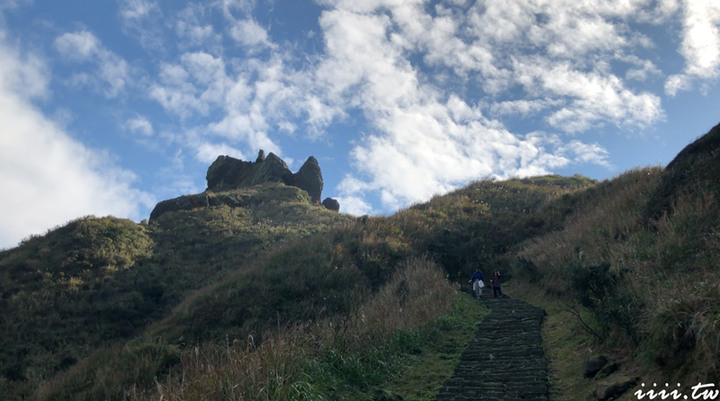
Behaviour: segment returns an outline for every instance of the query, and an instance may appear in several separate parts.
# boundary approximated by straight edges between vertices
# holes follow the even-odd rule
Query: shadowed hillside
[[[306,191],[277,182],[212,194],[231,197],[233,201],[165,212],[146,226],[113,218],[82,218],[0,254],[3,318],[2,389],[18,398],[31,394],[38,399],[194,399],[204,394],[210,399],[388,399],[401,394],[407,399],[433,399],[485,311],[457,293],[475,267],[504,272],[507,292],[547,310],[543,336],[552,399],[573,400],[596,396],[613,384],[665,381],[683,383],[712,382],[719,372],[720,314],[718,169],[716,145],[720,129],[716,128],[680,153],[667,168],[649,167],[630,171],[600,183],[581,176],[551,176],[479,182],[386,217],[349,217],[313,204]],[[604,376],[583,375],[583,363],[602,354],[606,361]],[[419,361],[426,367],[442,367],[444,373],[429,373],[413,382]]]
[[[4,321],[0,328],[0,365],[3,369],[0,390],[4,394],[25,394],[54,373],[69,368],[96,347],[110,344],[142,332],[145,325],[161,317],[192,291],[238,269],[243,263],[283,244],[325,230],[350,218],[311,203],[306,191],[273,183],[221,193],[247,202],[236,207],[222,206],[167,213],[149,225],[108,217],[103,218],[85,217],[51,231],[45,235],[28,239],[16,248],[0,253],[0,290],[2,294],[0,307]]]

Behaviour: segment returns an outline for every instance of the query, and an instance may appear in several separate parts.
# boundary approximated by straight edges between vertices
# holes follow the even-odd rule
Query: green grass
[[[297,399],[370,399],[399,393],[406,399],[429,399],[453,367],[483,310],[468,298],[458,297],[450,314],[446,283],[434,287],[441,302],[415,290],[415,278],[406,274],[412,265],[436,283],[464,282],[475,268],[502,270],[510,292],[548,310],[543,335],[551,373],[551,392],[557,400],[584,399],[594,383],[581,377],[581,362],[600,351],[623,361],[623,370],[644,377],[658,377],[685,382],[708,381],[720,372],[719,308],[720,212],[715,156],[704,150],[711,137],[682,153],[672,169],[650,168],[633,170],[601,183],[582,177],[550,176],[479,182],[386,217],[351,218],[311,204],[302,190],[277,184],[196,196],[232,197],[238,207],[221,206],[166,213],[147,225],[111,218],[84,218],[24,242],[20,247],[0,253],[0,331],[0,392],[18,400],[34,393],[38,398],[191,399],[210,392],[214,398]]]
[[[469,339],[480,311],[458,304],[463,301],[443,278],[442,271],[429,260],[411,258],[401,264],[387,281],[376,291],[356,300],[353,313],[336,315],[291,326],[279,327],[265,332],[260,342],[255,335],[248,335],[244,340],[228,338],[223,342],[209,341],[183,350],[175,376],[162,377],[157,388],[136,388],[135,399],[223,399],[282,399],[372,400],[376,391],[384,391],[390,380],[417,356],[434,352],[436,346],[447,354],[461,351]],[[436,366],[447,376],[453,371],[448,366]],[[445,335],[453,340],[454,348],[449,351]],[[465,338],[455,332],[464,330]],[[83,377],[76,373],[71,377]]]
[[[245,263],[273,249],[355,219],[310,203],[304,191],[282,185],[270,184],[245,190],[231,191],[222,194],[246,199],[248,208],[223,206],[170,213],[147,225],[112,217],[87,217],[72,221],[43,235],[29,238],[17,248],[0,253],[0,310],[4,319],[0,329],[0,392],[12,398],[26,398],[39,383],[72,366],[96,349],[103,349],[138,335],[149,324],[161,318],[193,291],[243,267]]]
[[[489,311],[484,305],[465,293],[458,293],[452,312],[437,319],[432,326],[424,334],[427,339],[417,354],[410,353],[403,364],[403,368],[385,387],[409,401],[427,401],[434,400],[443,383],[451,377],[461,355],[475,336],[479,324]]]

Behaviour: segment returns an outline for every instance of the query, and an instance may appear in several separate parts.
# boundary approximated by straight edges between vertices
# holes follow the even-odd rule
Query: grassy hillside
[[[142,399],[152,376],[183,375],[195,367],[182,367],[197,349],[228,349],[229,344],[246,344],[251,337],[253,346],[262,347],[266,341],[273,344],[295,337],[295,327],[302,327],[305,338],[320,337],[323,344],[332,344],[331,349],[320,352],[320,356],[328,352],[378,363],[379,354],[356,356],[361,347],[350,344],[385,344],[404,330],[424,330],[440,316],[450,311],[450,303],[443,301],[451,292],[438,270],[443,270],[464,281],[479,261],[493,261],[513,243],[523,241],[536,233],[551,230],[567,214],[566,210],[542,207],[552,199],[581,190],[594,183],[582,177],[548,177],[500,182],[481,182],[454,193],[408,209],[390,217],[367,217],[358,219],[292,244],[288,244],[245,264],[219,282],[207,286],[188,297],[165,318],[123,347],[99,351],[42,388],[40,394],[49,399],[64,399],[69,393],[85,399],[105,398],[122,399],[130,388]],[[415,274],[399,282],[397,275],[408,269],[431,264],[434,278],[419,288],[438,289],[422,296],[417,291]],[[371,325],[367,324],[379,296],[386,298],[380,304],[391,304],[390,310],[402,314]],[[146,371],[108,371],[105,367],[127,364],[127,358],[139,358]],[[355,391],[366,392],[378,381],[354,378]],[[331,399],[337,399],[330,389],[312,386],[312,394],[318,391]],[[410,300],[418,301],[418,317],[410,316]],[[165,398],[172,397],[173,391],[187,391],[181,388],[163,393]],[[145,355],[149,347],[158,354]],[[321,328],[325,325],[332,327],[329,333]],[[168,388],[176,389],[169,377]],[[217,379],[203,376],[200,381]]]
[[[665,382],[691,384],[713,382],[720,370],[720,273],[718,269],[720,254],[720,218],[718,177],[720,170],[717,156],[720,128],[716,127],[686,149],[665,169],[651,168],[631,171],[588,190],[587,199],[576,207],[562,229],[536,238],[518,250],[519,261],[515,274],[527,282],[522,287],[535,294],[537,302],[558,306],[558,313],[568,315],[587,336],[582,348],[602,350],[617,359],[629,361],[625,367],[648,382]],[[581,369],[576,362],[574,377],[563,377],[565,384],[573,382],[580,388],[589,386],[579,375]],[[554,361],[559,372],[567,371],[568,360]],[[574,391],[559,385],[558,391]],[[535,275],[524,274],[531,269]]]
[[[619,365],[617,375],[638,376],[645,381],[712,382],[720,367],[720,298],[717,266],[720,254],[718,193],[720,128],[716,128],[683,151],[667,168],[641,168],[600,183],[580,176],[551,176],[479,182],[386,217],[352,218],[312,206],[303,191],[279,185],[251,188],[244,195],[248,206],[234,209],[225,206],[167,213],[148,226],[110,218],[79,220],[0,255],[4,313],[20,335],[7,337],[2,385],[20,395],[32,393],[36,399],[193,399],[208,393],[207,399],[380,399],[398,392],[408,399],[431,399],[484,312],[457,292],[476,266],[487,272],[499,268],[509,281],[506,290],[548,310],[543,336],[550,365],[552,397],[563,400],[585,399],[597,383],[582,376],[582,362],[602,352]],[[30,330],[39,330],[39,340],[31,339]],[[418,369],[418,361],[425,361],[427,369]]]
[[[127,339],[141,332],[147,324],[160,318],[192,291],[218,279],[254,257],[289,241],[297,240],[351,219],[311,204],[306,192],[293,187],[270,184],[226,193],[233,197],[252,199],[252,204],[242,208],[219,207],[169,213],[149,225],[108,217],[103,218],[87,217],[73,221],[44,235],[30,238],[16,248],[0,253],[0,313],[4,322],[0,327],[0,393],[25,397],[43,380],[73,365],[94,349]]]

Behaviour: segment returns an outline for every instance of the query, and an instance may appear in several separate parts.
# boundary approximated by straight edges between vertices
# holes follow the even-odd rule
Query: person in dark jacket
[[[471,275],[470,282],[472,285],[473,292],[476,298],[480,298],[482,295],[482,289],[484,286],[484,278],[482,273],[477,268],[474,273]]]
[[[497,298],[501,298],[502,296],[501,285],[501,276],[499,270],[497,270],[492,274],[491,278],[492,296]]]

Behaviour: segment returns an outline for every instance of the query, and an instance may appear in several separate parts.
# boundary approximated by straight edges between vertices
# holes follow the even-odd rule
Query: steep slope
[[[647,218],[657,218],[672,210],[673,204],[679,197],[692,192],[708,191],[716,196],[720,195],[720,149],[720,125],[717,125],[704,135],[683,149],[667,166],[660,182],[655,192],[648,201],[645,214]]]
[[[557,348],[554,357],[550,357],[551,371],[559,372],[553,388],[559,400],[583,398],[600,382],[582,376],[582,363],[597,355],[586,351],[594,348],[609,356],[610,364],[619,364],[618,377],[636,377],[638,383],[682,383],[685,394],[689,394],[691,384],[713,382],[720,370],[720,308],[720,275],[717,268],[720,258],[720,207],[718,195],[720,171],[718,156],[720,128],[716,126],[707,134],[688,146],[665,168],[649,168],[630,171],[576,195],[579,200],[560,229],[537,237],[509,255],[521,294],[552,310],[548,321],[561,321],[575,328],[566,332],[557,326],[545,335]],[[582,357],[569,360],[557,357],[571,352]]]
[[[26,241],[20,247],[0,253],[1,329],[0,364],[3,368],[0,389],[3,394],[24,397],[44,379],[73,365],[94,348],[127,338],[140,332],[145,325],[161,317],[190,292],[240,267],[245,262],[284,243],[306,237],[352,218],[312,204],[306,192],[298,188],[275,183],[225,192],[221,195],[244,201],[231,207],[226,205],[166,213],[149,225],[139,225],[127,220],[87,217]]]
[[[463,354],[452,378],[445,382],[437,397],[437,401],[471,401],[480,399],[490,401],[510,401],[519,400],[548,401],[547,367],[541,343],[540,331],[545,311],[518,300],[507,298],[489,298],[485,301],[491,312],[481,323],[476,336]]]

